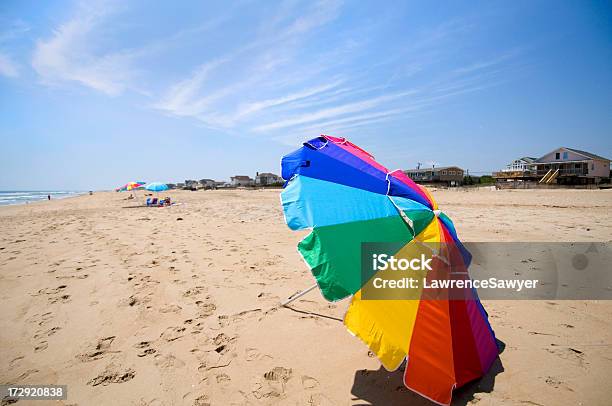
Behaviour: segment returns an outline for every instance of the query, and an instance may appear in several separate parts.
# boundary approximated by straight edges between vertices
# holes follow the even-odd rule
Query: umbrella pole
[[[281,306],[286,306],[296,300],[300,298],[319,286],[316,282],[315,284],[306,289],[302,291],[299,291],[295,293],[288,298],[283,302],[281,302]]]

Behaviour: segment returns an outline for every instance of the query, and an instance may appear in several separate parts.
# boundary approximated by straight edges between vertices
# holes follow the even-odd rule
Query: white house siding
[[[562,147],[558,149],[553,151],[541,157],[536,161],[539,163],[551,163],[569,161],[574,161],[589,160],[590,158],[584,156],[571,151],[564,150]],[[560,155],[559,159],[556,159],[556,153],[559,153]],[[568,154],[564,157],[564,153]]]
[[[607,161],[595,159],[589,162],[588,171],[588,175],[594,177],[599,177],[606,178],[610,176],[610,161]]]

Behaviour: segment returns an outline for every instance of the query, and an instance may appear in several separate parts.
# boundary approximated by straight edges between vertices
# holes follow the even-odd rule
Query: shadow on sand
[[[403,383],[403,374],[404,366],[393,372],[388,372],[382,366],[377,370],[360,370],[356,372],[351,392],[356,405],[388,406],[399,405],[422,406],[432,406],[436,404],[407,389]],[[453,392],[452,405],[463,406],[469,403],[477,393],[489,393],[493,390],[496,376],[504,370],[502,363],[498,356],[487,374],[480,379],[467,384]],[[500,355],[506,347],[502,341],[497,340]]]

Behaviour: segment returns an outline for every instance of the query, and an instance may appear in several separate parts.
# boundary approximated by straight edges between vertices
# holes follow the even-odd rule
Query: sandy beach
[[[127,194],[104,192],[61,200],[0,208],[0,297],[2,301],[0,337],[0,382],[9,384],[67,384],[69,395],[66,405],[241,405],[252,404],[325,405],[433,405],[402,386],[401,372],[386,373],[361,341],[349,334],[341,322],[348,302],[327,303],[316,290],[288,308],[277,308],[280,300],[314,282],[295,246],[305,234],[290,231],[284,223],[277,190],[221,190],[168,193],[181,204],[167,208],[130,207],[143,202],[124,200]],[[454,404],[505,405],[608,405],[612,394],[612,301],[484,301],[497,337],[506,346],[488,376],[454,393]],[[442,190],[432,192],[442,209],[454,220],[460,237],[466,241],[612,241],[612,191],[580,190],[553,190],[500,191],[488,190]]]

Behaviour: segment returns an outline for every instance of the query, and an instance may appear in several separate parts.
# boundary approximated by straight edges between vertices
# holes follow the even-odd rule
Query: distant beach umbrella
[[[282,158],[282,178],[288,180],[280,196],[287,225],[293,230],[311,229],[311,233],[298,243],[298,250],[316,278],[317,285],[290,298],[284,305],[317,286],[328,301],[337,301],[352,295],[351,303],[343,321],[350,332],[365,342],[387,370],[397,370],[405,360],[404,383],[406,387],[441,405],[451,404],[452,390],[486,374],[499,354],[496,341],[485,311],[473,289],[460,289],[460,298],[449,288],[439,288],[435,294],[443,294],[442,299],[422,287],[412,290],[410,299],[388,295],[384,300],[367,300],[374,279],[384,275],[385,270],[375,266],[371,271],[362,269],[363,243],[384,243],[385,254],[405,261],[415,257],[414,252],[430,250],[432,268],[414,273],[421,278],[452,279],[456,273],[466,275],[472,256],[459,240],[452,221],[441,211],[428,191],[415,183],[400,170],[391,171],[375,161],[370,154],[343,138],[320,136],[304,143],[302,147]]]
[[[163,183],[156,182],[152,182],[145,185],[145,189],[149,191],[157,192],[164,191],[169,189],[167,185]]]
[[[115,191],[130,191],[138,188],[143,186],[146,182],[128,182],[128,183],[115,189]]]
[[[126,189],[129,191],[132,190],[137,189],[143,186],[145,182],[130,182],[126,185]]]

